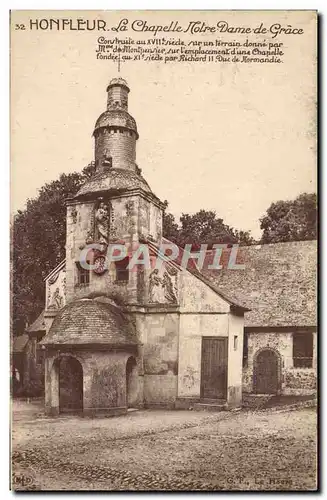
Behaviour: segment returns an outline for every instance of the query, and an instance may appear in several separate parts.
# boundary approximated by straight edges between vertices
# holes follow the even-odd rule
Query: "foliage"
[[[229,244],[238,243],[241,245],[250,245],[256,242],[251,236],[249,231],[240,231],[233,228],[224,223],[223,219],[217,217],[215,211],[207,211],[203,209],[192,215],[183,213],[180,218],[180,227],[176,222],[173,215],[169,213],[164,213],[163,229],[163,233],[166,238],[172,241],[183,248],[186,244],[192,244],[192,248],[196,249],[200,248],[201,244],[207,244],[209,249],[214,244],[222,243]]]
[[[260,220],[260,227],[263,231],[261,243],[271,243],[317,239],[317,197],[315,193],[303,193],[294,200],[290,201],[278,201],[271,204],[266,213]]]

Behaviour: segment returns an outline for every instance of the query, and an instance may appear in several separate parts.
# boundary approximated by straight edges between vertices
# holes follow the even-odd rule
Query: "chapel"
[[[90,416],[123,414],[130,408],[173,408],[223,410],[239,407],[247,397],[298,396],[315,395],[317,388],[317,370],[318,348],[316,306],[317,242],[313,240],[239,247],[237,266],[226,265],[234,249],[223,249],[218,268],[211,266],[215,258],[210,250],[206,252],[204,265],[200,267],[198,257],[180,249],[174,259],[167,257],[162,248],[172,245],[162,234],[164,204],[153,192],[136,162],[136,147],[139,136],[136,122],[129,112],[128,104],[129,86],[123,78],[113,78],[107,87],[106,109],[97,119],[94,129],[94,173],[75,195],[67,200],[66,258],[45,278],[45,308],[23,336],[17,338],[12,349],[17,391],[33,396],[45,396],[45,412],[50,415],[72,412]]]
[[[224,409],[240,406],[242,398],[242,369],[244,314],[248,309],[226,295],[200,272],[191,257],[187,265],[182,267],[178,259],[169,261],[159,252],[163,243],[170,244],[162,236],[163,203],[152,191],[136,162],[136,146],[139,136],[137,125],[128,108],[129,86],[123,78],[113,78],[107,87],[106,109],[97,120],[93,131],[95,172],[74,197],[67,199],[66,259],[46,277],[46,302],[43,317],[45,335],[38,344],[44,353],[44,388],[46,413],[52,415],[68,412],[77,412],[88,416],[121,414],[131,407],[151,407],[188,408],[192,405],[215,405]],[[150,265],[129,266],[132,254],[141,244],[148,249]],[[126,257],[106,264],[106,252],[116,244],[126,247]]]

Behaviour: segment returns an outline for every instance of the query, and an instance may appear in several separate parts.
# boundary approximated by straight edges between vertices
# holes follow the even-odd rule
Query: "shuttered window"
[[[313,353],[313,337],[312,333],[307,332],[303,333],[293,333],[293,366],[296,368],[308,368],[312,367]]]

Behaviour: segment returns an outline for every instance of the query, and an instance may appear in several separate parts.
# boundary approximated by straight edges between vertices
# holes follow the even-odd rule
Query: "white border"
[[[259,0],[243,2],[235,0],[224,1],[194,0],[183,1],[179,0],[152,1],[146,0],[136,2],[131,0],[96,1],[92,2],[81,0],[77,1],[59,0],[46,3],[40,0],[15,0],[1,2],[0,9],[0,39],[1,77],[0,108],[2,112],[1,129],[1,150],[2,154],[0,190],[0,216],[1,232],[0,261],[2,265],[0,292],[1,296],[1,324],[2,340],[0,365],[2,369],[0,380],[0,393],[2,398],[1,425],[2,432],[1,447],[1,466],[0,470],[2,499],[11,496],[9,489],[9,436],[8,432],[9,424],[9,376],[9,240],[8,222],[9,218],[9,166],[10,162],[9,153],[9,77],[9,10],[106,10],[194,10],[301,10],[317,10],[321,15],[326,14],[326,0],[321,0],[314,2],[306,0],[286,1],[277,0],[265,3]],[[320,86],[320,93],[323,94],[323,85],[326,68],[326,38],[325,33],[321,33],[320,48],[323,57],[320,61],[320,66],[323,70]],[[323,173],[326,166],[321,156],[321,182],[320,191],[321,197],[325,184],[325,177]],[[324,235],[326,228],[326,218],[321,202],[322,220],[320,231]],[[324,468],[321,472],[321,482],[323,482],[327,465],[323,459]],[[327,277],[324,271],[321,277],[321,283],[327,283]],[[327,299],[323,296],[321,311],[325,309]],[[321,111],[321,122],[325,120],[325,107]],[[46,497],[47,491],[43,494],[39,494],[39,498]],[[320,333],[324,336],[322,324]],[[322,358],[327,353],[323,349]],[[321,136],[321,149],[324,141]],[[322,122],[319,130],[323,130]],[[92,493],[83,497],[90,497]],[[117,496],[113,492],[110,496]],[[322,249],[326,246],[322,243]]]

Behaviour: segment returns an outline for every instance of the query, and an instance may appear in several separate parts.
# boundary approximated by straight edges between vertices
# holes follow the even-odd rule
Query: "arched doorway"
[[[135,358],[132,356],[128,358],[126,365],[126,404],[128,408],[132,407],[136,405],[138,401],[138,373],[137,364]]]
[[[280,359],[276,351],[269,349],[263,349],[258,352],[255,358],[254,363],[253,384],[254,392],[258,394],[278,394],[280,387]]]
[[[83,371],[81,363],[75,358],[71,356],[63,356],[55,361],[54,369],[58,375],[58,393],[59,413],[68,413],[72,412],[77,413],[83,410]]]

